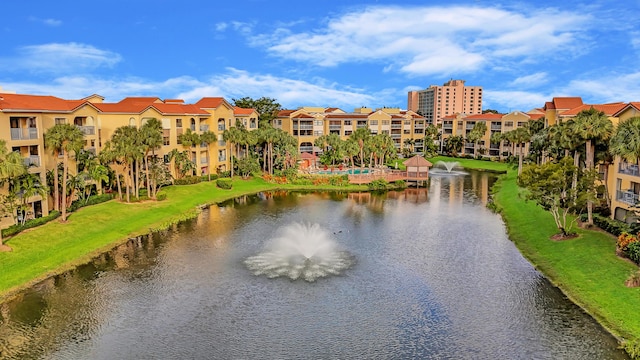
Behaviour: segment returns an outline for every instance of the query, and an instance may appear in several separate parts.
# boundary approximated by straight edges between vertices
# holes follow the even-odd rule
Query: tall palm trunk
[[[57,150],[54,156],[54,210],[59,211],[60,211],[60,205],[59,207],[60,201],[59,186],[59,182],[58,175],[59,177],[58,168],[58,161],[59,153]]]
[[[118,197],[119,201],[122,201],[122,191],[121,187],[120,174],[119,175],[116,171],[116,178],[118,193]]]
[[[66,221],[66,212],[67,208],[66,203],[67,178],[68,176],[68,151],[64,151],[63,164],[63,170],[62,197],[63,195],[62,207],[61,211],[62,221]]]
[[[149,173],[149,163],[148,156],[146,153],[144,157],[145,170],[146,184],[147,192],[147,196],[152,197],[150,198],[155,198],[152,193],[151,188],[151,181]]]

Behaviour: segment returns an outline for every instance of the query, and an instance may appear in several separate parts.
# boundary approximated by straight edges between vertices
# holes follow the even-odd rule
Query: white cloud
[[[270,34],[260,34],[249,39],[253,46],[264,46],[271,55],[327,67],[349,62],[376,62],[387,63],[386,69],[397,68],[408,74],[419,75],[447,72],[472,72],[485,65],[512,59],[532,61],[538,61],[553,54],[560,49],[570,54],[573,47],[584,45],[577,41],[582,36],[583,28],[589,24],[590,16],[551,9],[538,9],[530,14],[519,13],[498,8],[452,6],[448,7],[419,7],[373,6],[330,19],[325,26],[314,31],[295,33],[288,29],[281,28]]]
[[[257,98],[264,96],[275,98],[285,108],[296,108],[304,105],[357,107],[366,104],[381,103],[380,93],[384,95],[384,91],[377,94],[371,94],[362,89],[353,89],[339,86],[332,83],[327,83],[321,79],[316,79],[312,82],[308,81],[283,78],[271,75],[253,74],[246,71],[229,68],[227,72],[213,77],[204,83],[189,90],[178,94],[178,97],[189,101],[195,101],[206,96],[223,96],[229,100],[246,96]],[[382,98],[389,98],[388,93]]]
[[[586,103],[599,103],[640,101],[640,89],[637,84],[640,83],[640,72],[633,72],[626,74],[609,74],[598,77],[591,77],[587,79],[578,79],[570,81],[563,90],[565,93],[574,94],[571,96],[581,96]]]
[[[49,18],[43,19],[35,17],[30,17],[29,20],[42,23],[45,25],[55,27],[62,25],[62,21],[61,20]]]
[[[483,109],[495,109],[504,112],[508,112],[518,110],[527,112],[532,109],[541,107],[554,96],[535,92],[520,91],[500,90],[487,90],[485,89],[483,93]]]
[[[215,30],[219,32],[221,32],[227,29],[228,28],[228,24],[224,22],[220,22],[220,23],[215,24]]]
[[[532,74],[528,75],[519,77],[511,82],[510,86],[522,88],[522,87],[526,88],[530,88],[539,86],[547,83],[548,79],[548,75],[545,71]]]
[[[382,90],[372,94],[362,89],[356,89],[340,86],[334,83],[329,83],[322,79],[316,79],[312,82],[308,81],[283,78],[270,75],[254,74],[244,71],[230,68],[225,72],[214,76],[204,81],[187,76],[172,78],[162,81],[151,81],[139,78],[106,79],[94,77],[76,76],[58,77],[46,84],[34,83],[3,82],[3,87],[19,93],[52,95],[68,99],[79,99],[95,93],[104,96],[107,102],[116,102],[127,96],[157,96],[163,98],[179,98],[192,103],[203,97],[221,96],[229,100],[246,96],[257,98],[264,96],[275,98],[284,108],[296,108],[303,105],[332,106],[343,107],[347,110],[364,105],[376,107],[391,103],[398,94],[397,90]]]
[[[26,46],[19,49],[17,58],[0,58],[0,65],[9,70],[26,70],[36,72],[65,73],[77,73],[84,70],[90,70],[102,67],[112,67],[122,59],[119,54],[106,50],[99,49],[89,45],[77,43],[52,43],[48,44]]]

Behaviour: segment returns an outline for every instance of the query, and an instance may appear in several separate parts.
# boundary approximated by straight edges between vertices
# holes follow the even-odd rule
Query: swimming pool
[[[318,174],[339,175],[348,174],[366,174],[370,173],[370,169],[363,169],[357,168],[355,169],[342,169],[344,170],[334,169],[332,172],[330,169],[324,170],[320,170],[316,173]]]

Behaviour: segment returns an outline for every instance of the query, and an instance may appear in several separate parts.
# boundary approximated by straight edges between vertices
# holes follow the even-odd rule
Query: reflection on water
[[[93,359],[173,358],[360,359],[454,358],[459,359],[625,359],[614,339],[538,274],[522,257],[508,239],[499,217],[484,208],[493,179],[486,173],[471,172],[467,176],[433,177],[428,188],[382,193],[269,193],[242,197],[204,211],[199,218],[175,226],[170,231],[136,239],[67,274],[47,280],[13,300],[0,305],[0,358]],[[260,252],[279,229],[293,222],[320,224],[341,247],[356,257],[357,264],[339,276],[319,279],[312,283],[254,276],[244,265],[244,260]]]

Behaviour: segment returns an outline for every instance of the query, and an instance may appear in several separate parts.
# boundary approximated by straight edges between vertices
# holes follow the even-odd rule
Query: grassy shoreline
[[[129,204],[113,201],[84,208],[72,214],[66,224],[55,221],[24,232],[6,241],[15,251],[0,254],[0,302],[45,279],[72,269],[121,244],[134,237],[166,228],[177,222],[196,216],[202,207],[245,195],[271,190],[300,190],[367,191],[367,186],[331,187],[316,187],[273,184],[259,179],[244,180],[234,179],[232,190],[221,190],[212,182],[166,188],[167,200]],[[551,216],[533,203],[524,200],[516,183],[516,172],[503,163],[442,157],[431,159],[434,164],[438,161],[457,161],[462,167],[504,173],[496,184],[493,197],[505,223],[510,238],[526,258],[569,298],[581,307],[620,340],[638,341],[640,337],[640,315],[636,313],[640,305],[640,288],[627,288],[623,281],[638,267],[615,256],[615,239],[609,235],[593,230],[578,229],[579,238],[558,242],[549,239],[557,230]]]

